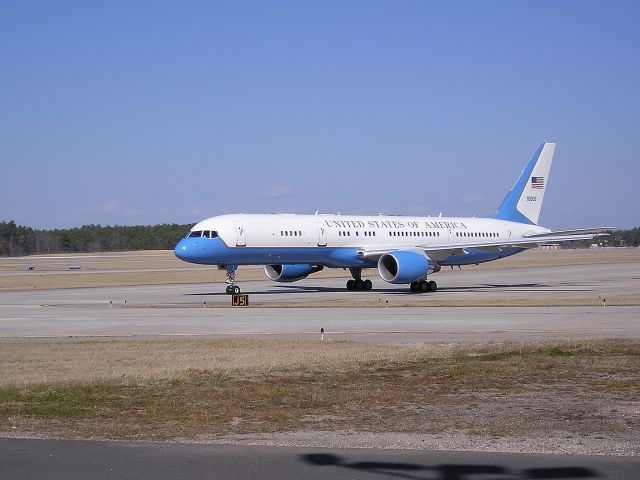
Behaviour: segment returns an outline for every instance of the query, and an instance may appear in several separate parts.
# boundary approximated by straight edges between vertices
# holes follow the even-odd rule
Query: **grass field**
[[[0,432],[80,438],[151,439],[202,438],[239,433],[314,430],[345,430],[365,432],[463,433],[473,435],[543,435],[554,431],[571,435],[620,434],[640,437],[640,341],[601,341],[500,345],[395,347],[354,343],[221,340],[215,341],[85,342],[6,344],[0,350]]]

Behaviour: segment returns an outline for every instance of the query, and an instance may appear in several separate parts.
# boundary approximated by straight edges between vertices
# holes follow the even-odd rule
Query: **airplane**
[[[438,284],[429,278],[443,267],[476,264],[497,260],[542,245],[567,241],[592,239],[612,229],[606,227],[556,231],[537,225],[555,149],[555,143],[541,143],[495,214],[487,218],[385,216],[326,214],[305,215],[291,214],[231,214],[212,217],[197,223],[175,247],[174,252],[179,259],[196,264],[215,265],[226,271],[226,294],[239,294],[241,290],[236,281],[236,271],[239,265],[262,265],[268,278],[277,282],[295,282],[325,268],[341,268],[350,270],[352,278],[347,281],[346,288],[353,291],[372,290],[372,280],[362,278],[363,269],[376,268],[380,277],[390,284],[408,284],[412,293],[435,292]]]

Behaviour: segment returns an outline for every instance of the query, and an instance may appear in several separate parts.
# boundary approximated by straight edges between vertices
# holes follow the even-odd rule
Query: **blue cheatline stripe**
[[[527,224],[535,224],[516,209],[519,200],[536,164],[544,146],[543,142],[537,149],[529,162],[514,186],[504,199],[499,209],[493,216],[493,218],[503,220]]]
[[[356,248],[301,247],[297,248],[267,248],[237,247],[233,248],[227,247],[219,238],[211,239],[185,238],[179,242],[175,249],[176,256],[182,260],[193,263],[208,265],[222,265],[226,264],[245,265],[288,264],[317,264],[332,267],[375,267],[378,263],[358,257]]]
[[[254,265],[277,264],[300,264],[321,265],[334,268],[346,268],[351,267],[374,268],[378,265],[376,261],[359,258],[355,248],[335,248],[313,247],[287,248],[252,248],[240,247],[230,248],[218,239],[206,239],[188,238],[180,241],[175,250],[177,257],[185,261],[206,265]],[[489,253],[470,248],[467,254],[449,257],[439,263],[444,266],[455,265],[464,265],[487,262],[515,254],[524,249],[518,248],[508,248],[496,253]]]

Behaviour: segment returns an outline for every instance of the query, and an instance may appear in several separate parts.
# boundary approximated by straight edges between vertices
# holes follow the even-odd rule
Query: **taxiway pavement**
[[[409,292],[406,286],[392,286],[376,278],[371,292],[348,292],[344,287],[345,278],[311,278],[291,284],[278,284],[266,280],[242,283],[243,292],[250,295],[250,306],[246,308],[230,308],[230,298],[224,292],[224,284],[198,284],[0,292],[0,338],[6,341],[34,338],[104,337],[229,336],[317,339],[324,327],[326,340],[353,340],[392,343],[516,341],[593,338],[636,338],[640,336],[640,306],[601,306],[604,299],[637,297],[640,290],[640,272],[637,264],[611,264],[458,272],[434,276],[440,287],[436,293],[416,295]],[[413,299],[456,301],[470,306],[397,306]],[[594,300],[593,306],[554,306],[555,303],[571,299]],[[517,301],[525,299],[548,300],[549,306],[516,306]],[[504,301],[508,306],[478,307],[473,304],[485,300]],[[355,307],[343,306],[349,298],[360,303]],[[324,302],[322,307],[308,307],[312,303]],[[268,306],[277,303],[278,309]]]

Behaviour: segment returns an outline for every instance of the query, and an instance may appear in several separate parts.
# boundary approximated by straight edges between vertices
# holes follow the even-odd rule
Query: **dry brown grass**
[[[121,381],[151,381],[180,375],[190,370],[217,372],[221,374],[241,374],[246,377],[288,372],[304,372],[322,368],[335,372],[369,362],[401,362],[424,356],[442,357],[451,354],[451,349],[437,346],[427,346],[411,349],[394,346],[340,342],[291,342],[232,339],[227,340],[121,341],[106,341],[80,342],[3,344],[0,350],[0,386],[23,386],[37,384],[82,384],[94,382]]]
[[[346,343],[303,343],[232,340],[209,342],[112,342],[6,345],[12,351],[2,357],[3,374],[22,367],[21,379],[5,382],[0,391],[0,430],[77,437],[130,438],[192,438],[233,433],[286,431],[308,429],[396,432],[460,432],[495,435],[541,434],[552,431],[583,434],[620,432],[640,434],[637,405],[640,400],[640,341],[593,341],[533,344],[521,343],[464,347],[386,347]]]

